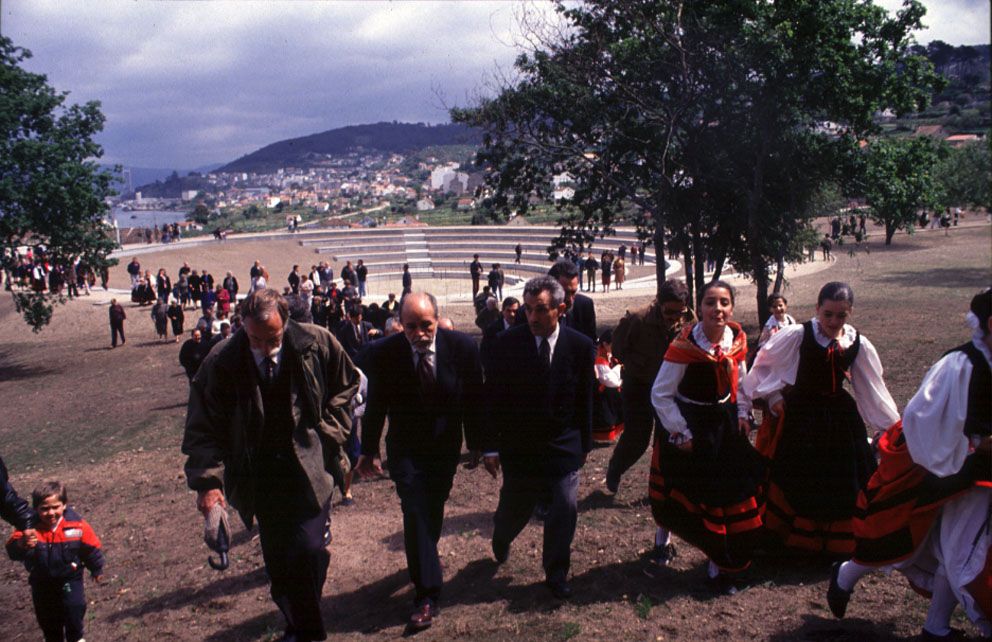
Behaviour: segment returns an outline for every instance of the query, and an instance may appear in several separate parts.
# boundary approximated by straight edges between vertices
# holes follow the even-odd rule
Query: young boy
[[[89,569],[96,583],[101,581],[104,562],[100,542],[93,530],[73,509],[67,507],[67,490],[60,481],[46,481],[32,492],[32,502],[37,515],[36,532],[17,530],[5,545],[11,559],[23,561],[28,570],[35,612],[46,642],[79,642],[82,638],[86,602],[83,589],[83,566]]]

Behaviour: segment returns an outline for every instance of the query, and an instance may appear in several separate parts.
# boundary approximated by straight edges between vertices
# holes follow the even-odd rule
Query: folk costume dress
[[[623,415],[621,391],[622,383],[622,365],[611,365],[612,355],[603,356],[598,353],[594,365],[597,382],[593,403],[593,415],[592,438],[595,443],[607,444],[614,443],[623,431]]]
[[[652,404],[670,438],[656,440],[653,451],[649,491],[653,515],[658,525],[703,551],[720,570],[731,573],[745,570],[750,565],[752,552],[762,525],[760,506],[756,496],[764,474],[764,462],[738,427],[737,394],[739,383],[745,374],[747,345],[746,335],[738,324],[729,322],[719,345],[710,344],[699,323],[684,329],[668,348],[651,393]],[[675,443],[692,439],[692,452],[679,450]]]
[[[795,319],[790,314],[785,314],[783,320],[779,320],[773,315],[769,317],[764,326],[758,341],[758,348],[762,346],[775,334],[784,328],[797,323]]]
[[[854,561],[864,566],[885,567],[903,572],[915,590],[928,595],[942,589],[934,584],[945,582],[970,619],[988,636],[992,633],[992,568],[990,522],[992,507],[992,456],[987,452],[975,452],[974,446],[992,433],[992,355],[977,331],[975,339],[947,353],[929,371],[905,410],[902,423],[890,428],[880,441],[881,465],[859,498],[854,526],[857,543]]]
[[[896,406],[882,379],[883,371],[874,345],[849,325],[845,325],[838,340],[826,338],[817,319],[802,324],[784,327],[761,348],[742,386],[741,415],[748,413],[754,399],[765,399],[769,408],[784,400],[784,416],[778,417],[766,410],[755,447],[769,460],[765,521],[766,528],[778,537],[785,546],[808,552],[850,556],[855,551],[852,518],[859,491],[864,488],[877,466],[867,438],[866,424],[883,431],[899,421]],[[850,381],[853,395],[844,389],[844,380]]]

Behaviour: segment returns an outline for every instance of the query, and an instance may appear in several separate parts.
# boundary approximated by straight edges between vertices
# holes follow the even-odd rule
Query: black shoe
[[[500,566],[507,561],[509,552],[509,543],[502,543],[493,538],[492,543],[492,549],[496,563]]]
[[[660,566],[668,566],[677,555],[677,550],[671,542],[666,545],[655,545],[650,559],[654,563]]]
[[[573,597],[573,590],[565,580],[555,581],[547,580],[546,584],[555,598],[561,600],[567,600]]]
[[[706,582],[708,589],[712,592],[719,595],[731,596],[737,594],[739,590],[731,576],[725,573],[721,573],[714,577],[707,577]]]
[[[432,626],[433,620],[439,615],[439,609],[429,600],[425,600],[419,607],[415,608],[408,621],[408,629],[413,632],[422,631]]]
[[[831,612],[835,617],[839,619],[844,617],[851,595],[853,591],[846,591],[839,586],[838,577],[842,562],[835,562],[832,567],[831,576],[827,592],[827,602]]]
[[[607,489],[610,493],[615,495],[618,491],[620,481],[620,477],[613,474],[608,470],[605,480],[605,484]]]

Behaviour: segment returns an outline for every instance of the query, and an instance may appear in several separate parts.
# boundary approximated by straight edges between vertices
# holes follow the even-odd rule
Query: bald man
[[[437,552],[444,510],[460,455],[463,433],[470,449],[478,447],[482,390],[482,372],[479,354],[475,341],[465,334],[440,328],[437,304],[433,296],[426,293],[410,293],[402,299],[400,315],[403,332],[378,341],[368,358],[368,403],[363,425],[362,453],[356,468],[362,476],[368,477],[382,474],[379,446],[385,420],[388,415],[389,429],[385,440],[391,479],[395,482],[403,513],[404,540],[409,573],[415,588],[415,605],[407,626],[412,632],[430,627],[437,615],[442,583],[442,574]]]

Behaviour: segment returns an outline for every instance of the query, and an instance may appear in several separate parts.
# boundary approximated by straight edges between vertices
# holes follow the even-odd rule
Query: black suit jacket
[[[500,317],[488,325],[483,329],[480,347],[480,353],[484,370],[487,374],[493,367],[493,361],[495,357],[495,353],[496,337],[507,328],[504,327],[504,320],[501,313]]]
[[[550,374],[545,372],[540,365],[536,341],[528,325],[515,326],[497,335],[491,372],[487,371],[487,396],[488,404],[483,451],[498,450],[504,470],[511,473],[559,476],[579,469],[592,444],[591,439],[595,349],[589,338],[567,327],[562,326],[552,359]]]
[[[415,370],[413,351],[404,334],[397,334],[377,342],[363,360],[368,368],[368,402],[362,428],[362,453],[368,456],[377,456],[385,419],[389,417],[389,429],[385,440],[388,458],[407,456],[455,460],[460,455],[463,436],[471,449],[477,448],[481,433],[482,373],[478,349],[473,338],[460,332],[438,329],[435,341],[436,355],[436,381],[434,393],[428,397],[422,394],[418,375]]]
[[[597,330],[594,301],[589,297],[577,292],[573,301],[572,307],[567,312],[563,320],[563,325],[579,332],[589,338],[595,344],[597,337]],[[527,323],[525,310],[522,304],[518,310],[516,320],[518,325]]]
[[[348,319],[340,327],[336,329],[336,337],[350,358],[354,359],[363,346],[369,343],[370,339],[368,332],[373,329],[372,324],[365,320],[361,321],[360,326],[361,342],[358,341],[355,335],[354,325]]]

